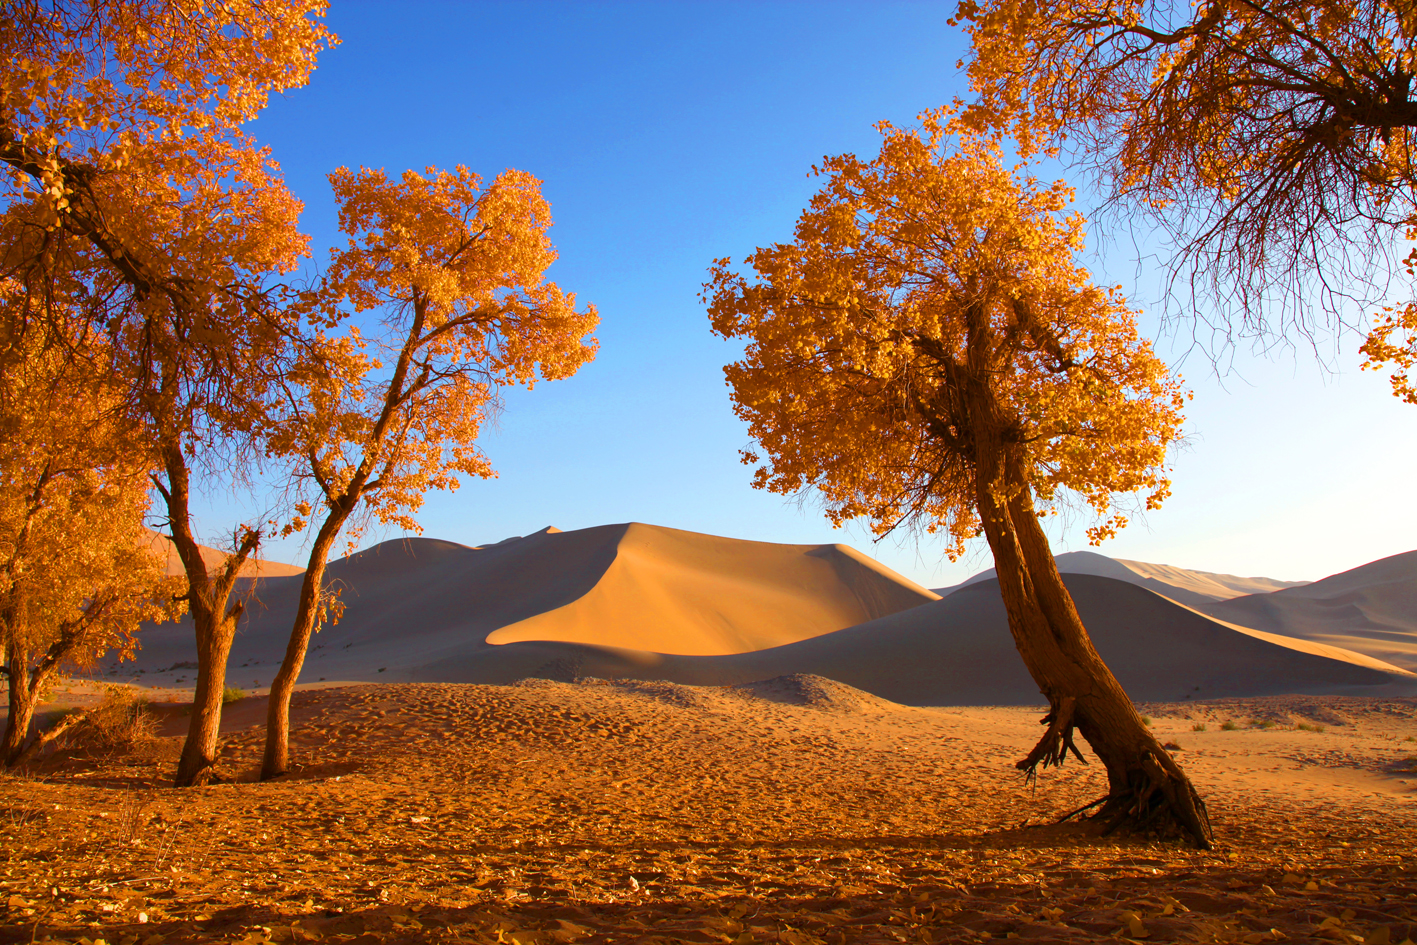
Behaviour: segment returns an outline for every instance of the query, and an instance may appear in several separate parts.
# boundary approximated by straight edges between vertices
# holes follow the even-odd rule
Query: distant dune
[[[1093,552],[1077,551],[1056,555],[1055,560],[1060,572],[1097,575],[1131,583],[1146,588],[1187,606],[1196,607],[1245,595],[1260,594],[1301,586],[1308,582],[1287,582],[1264,577],[1245,577],[1186,569],[1168,565],[1117,559]],[[992,568],[975,575],[958,586],[935,589],[942,597],[960,588],[995,578],[995,572]]]
[[[936,595],[844,545],[787,545],[735,540],[640,524],[622,524],[562,532],[552,529],[478,549],[430,538],[389,541],[330,564],[328,575],[348,608],[341,624],[315,638],[315,652],[337,659],[342,678],[356,678],[485,650],[504,653],[502,645],[534,640],[683,655],[710,656],[761,650],[836,631],[936,599]],[[234,661],[268,665],[283,655],[300,586],[300,578],[271,576],[242,584],[250,599],[234,653]],[[192,661],[191,633],[187,623],[153,627],[143,634],[143,669]]]
[[[738,685],[802,672],[833,679],[895,702],[914,705],[1031,704],[1040,699],[1014,648],[995,580],[974,580],[941,599],[848,547],[750,543],[638,523],[560,532],[553,529],[479,548],[428,539],[390,541],[331,564],[329,572],[347,608],[343,621],[316,636],[302,681],[407,681],[507,683],[523,677],[659,679],[698,685]],[[1135,700],[1158,701],[1281,694],[1417,694],[1417,678],[1395,664],[1330,639],[1304,638],[1177,603],[1182,594],[1229,593],[1246,580],[1147,565],[1190,589],[1154,578],[1104,556],[1081,553],[1065,562],[1125,576],[1069,572],[1064,576],[1099,650]],[[267,686],[285,649],[300,577],[270,576],[242,582],[250,598],[231,660],[230,683],[245,687]],[[140,665],[149,683],[189,684],[195,649],[186,623],[145,630]],[[1326,582],[1235,601],[1291,596],[1296,613]],[[1391,574],[1382,569],[1333,587],[1373,598],[1369,579]],[[1171,589],[1167,597],[1149,590],[1147,581]]]
[[[248,560],[243,567],[241,574],[247,577],[270,577],[304,574],[304,568],[257,558]],[[152,531],[150,535],[151,545],[160,553],[165,555],[167,560],[166,573],[173,576],[184,574],[184,569],[174,544],[168,536]],[[222,565],[226,561],[227,553],[207,546],[199,546],[203,560],[210,570]]]
[[[1267,594],[1256,594],[1198,607],[1217,618],[1248,627],[1353,650],[1417,672],[1417,550],[1385,558],[1306,585]]]

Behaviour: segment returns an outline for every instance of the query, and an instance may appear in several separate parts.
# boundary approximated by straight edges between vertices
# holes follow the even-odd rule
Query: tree
[[[1046,188],[1003,167],[1000,139],[967,133],[946,111],[923,114],[923,133],[881,125],[883,149],[869,164],[850,154],[828,159],[814,172],[828,179],[797,223],[794,242],[759,249],[745,260],[757,276],[750,282],[719,259],[704,290],[715,333],[747,341],[744,358],[725,368],[736,411],[767,455],[744,451],[744,462],[757,465],[753,485],[786,495],[815,488],[833,524],[864,516],[878,536],[912,523],[950,536],[953,555],[981,531],[993,552],[1009,625],[1022,658],[1050,705],[1045,736],[1018,766],[1029,776],[1078,752],[1072,733],[1080,732],[1108,770],[1109,794],[1099,803],[1109,825],[1172,819],[1201,847],[1210,844],[1203,804],[1183,772],[1156,740],[1094,648],[1058,573],[1039,519],[1072,494],[1100,515],[1089,536],[1098,542],[1126,524],[1116,494],[1144,490],[1151,508],[1169,493],[1163,466],[1167,445],[1178,436],[1184,394],[1143,338],[1118,291],[1095,288],[1073,258],[1083,241],[1081,216],[1060,217],[1072,195],[1060,181]]]
[[[329,552],[362,503],[369,516],[413,531],[418,527],[412,516],[430,489],[457,489],[459,475],[489,477],[493,470],[475,444],[483,420],[497,404],[500,387],[569,377],[595,356],[596,343],[585,339],[599,321],[593,307],[577,312],[574,299],[544,277],[556,255],[546,232],[552,221],[536,178],[508,169],[483,191],[479,177],[461,166],[454,172],[405,173],[400,182],[391,182],[382,171],[341,169],[330,176],[349,246],[334,257],[322,285],[305,299],[315,330],[284,383],[285,398],[268,441],[271,452],[297,461],[306,492],[299,510],[318,519],[287,652],[270,690],[262,779],[278,777],[288,770],[289,705],[311,638],[331,602],[323,579]],[[362,311],[380,313],[378,335],[368,339],[355,326],[339,337],[327,334]]]
[[[321,23],[324,0],[263,0],[262,4],[208,5],[198,10],[172,0],[111,0],[101,5],[21,0],[7,5],[0,40],[0,160],[6,168],[4,200],[28,222],[3,246],[6,272],[19,281],[37,319],[56,318],[55,299],[67,299],[110,336],[125,384],[123,403],[130,416],[141,417],[159,454],[157,486],[188,581],[187,598],[197,638],[199,663],[194,712],[176,778],[179,786],[207,780],[214,762],[226,660],[241,605],[229,603],[237,573],[261,540],[257,527],[239,528],[232,556],[213,575],[201,557],[189,512],[194,472],[230,476],[219,447],[238,443],[237,468],[256,454],[249,436],[267,403],[271,372],[288,348],[292,325],[271,275],[289,270],[307,245],[294,226],[299,210],[272,161],[241,129],[265,104],[268,93],[304,84],[319,50],[333,41]]]
[[[974,124],[1013,129],[1028,149],[1067,140],[1110,187],[1111,199],[1155,213],[1179,241],[1179,262],[1240,314],[1242,327],[1262,334],[1306,329],[1304,313],[1313,299],[1334,314],[1356,295],[1373,296],[1385,287],[1384,269],[1372,264],[1392,247],[1396,227],[1411,226],[1417,206],[1413,154],[1417,107],[1411,80],[1417,68],[1417,10],[1392,0],[1204,0],[1196,4],[1157,0],[961,0],[957,14],[972,38],[969,80],[981,99],[970,111]]]
[[[1376,321],[1360,351],[1367,356],[1362,368],[1376,370],[1390,365],[1392,371],[1390,379],[1394,395],[1407,403],[1417,405],[1417,379],[1411,372],[1417,364],[1417,302],[1410,302],[1399,308],[1390,308]]]
[[[0,753],[4,765],[14,766],[23,754],[37,704],[46,685],[64,666],[87,667],[110,649],[121,659],[132,655],[141,623],[178,617],[175,581],[165,576],[165,559],[153,552],[144,525],[151,454],[137,444],[132,427],[115,411],[110,376],[103,365],[75,359],[69,346],[32,330],[17,345],[19,357],[0,374],[0,646],[4,651],[9,707]],[[0,288],[5,296],[0,310],[8,326],[19,320],[20,288],[12,282]]]

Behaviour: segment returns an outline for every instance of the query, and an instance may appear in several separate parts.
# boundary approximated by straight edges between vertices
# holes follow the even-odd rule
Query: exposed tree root
[[[1160,754],[1146,749],[1138,765],[1127,772],[1128,786],[1120,791],[1114,790],[1094,818],[1104,821],[1101,836],[1108,836],[1120,828],[1165,830],[1169,827],[1179,828],[1201,849],[1211,849],[1214,837],[1205,804],[1187,778],[1171,758],[1162,750]]]
[[[20,752],[9,764],[13,766],[17,766],[31,759],[39,756],[47,746],[88,717],[89,712],[71,712],[50,728],[42,733]]]
[[[1166,831],[1168,827],[1180,828],[1200,849],[1210,849],[1214,838],[1205,805],[1185,774],[1159,745],[1143,747],[1139,757],[1127,760],[1125,784],[1118,784],[1115,775],[1108,795],[1068,813],[1056,822],[1061,823],[1092,809],[1101,808],[1088,819],[1102,821],[1101,836],[1107,836],[1125,826],[1134,829]],[[1016,766],[1025,773],[1028,783],[1035,783],[1038,767],[1061,766],[1070,751],[1082,764],[1087,762],[1073,741],[1076,701],[1069,696],[1058,700],[1041,722],[1049,727],[1038,744]]]
[[[1041,722],[1049,726],[1043,737],[1026,758],[1016,763],[1016,767],[1025,772],[1027,782],[1031,784],[1036,782],[1037,767],[1062,766],[1069,751],[1083,764],[1087,763],[1073,741],[1073,720],[1076,704],[1072,697],[1064,697],[1057,702]]]
[[[224,783],[224,779],[217,774],[215,764],[211,763],[200,768],[189,778],[185,779],[179,778],[174,783],[174,787],[200,787],[215,784]]]
[[[1109,800],[1109,795],[1103,795],[1103,796],[1088,803],[1064,815],[1056,820],[1054,824],[1061,824],[1087,811],[1104,804]]]

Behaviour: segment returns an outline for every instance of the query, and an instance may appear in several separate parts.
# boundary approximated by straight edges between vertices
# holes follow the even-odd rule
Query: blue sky
[[[320,256],[339,241],[326,174],[340,165],[402,169],[465,164],[489,178],[508,166],[538,175],[554,211],[555,281],[601,310],[600,355],[575,378],[510,395],[499,426],[481,440],[501,477],[430,497],[420,517],[427,535],[475,545],[553,525],[566,529],[633,520],[741,538],[804,543],[844,541],[929,587],[953,583],[990,564],[986,548],[953,565],[933,540],[871,543],[865,528],[833,531],[816,508],[752,490],[736,451],[750,445],[743,425],[733,419],[721,371],[736,350],[710,334],[698,293],[710,260],[790,237],[795,218],[815,188],[807,171],[826,154],[875,151],[877,119],[902,123],[967,91],[956,65],[964,50],[961,33],[947,24],[952,2],[360,3],[335,0],[328,21],[343,43],[322,57],[310,85],[277,98],[250,130],[271,149],[305,208],[302,222]],[[1381,378],[1356,372],[1355,340],[1349,338],[1326,374],[1308,351],[1274,360],[1239,359],[1239,372],[1219,379],[1202,359],[1190,358],[1183,371],[1197,394],[1190,414],[1191,444],[1177,456],[1173,500],[1099,551],[1208,570],[1310,579],[1417,546],[1417,515],[1403,490],[1417,459],[1417,409],[1396,403]],[[1089,261],[1102,280],[1134,286],[1136,262],[1119,246]],[[237,512],[219,495],[203,517],[211,539]],[[1080,527],[1057,523],[1055,551],[1086,548]],[[270,547],[269,556],[299,562],[302,549],[294,542]],[[1155,274],[1142,269],[1142,296]]]

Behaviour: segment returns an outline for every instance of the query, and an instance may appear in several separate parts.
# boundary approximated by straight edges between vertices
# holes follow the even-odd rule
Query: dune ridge
[[[303,567],[259,558],[248,558],[239,574],[244,577],[271,577],[301,575],[306,571]],[[171,538],[159,532],[148,530],[150,546],[166,558],[166,575],[177,576],[185,573],[180,557]],[[199,545],[201,557],[208,568],[213,569],[224,564],[228,553],[203,545]]]
[[[1035,704],[1039,693],[1015,651],[996,582],[978,579],[940,599],[844,545],[800,546],[741,541],[634,523],[559,532],[552,529],[478,548],[425,538],[387,542],[332,563],[329,574],[348,608],[343,621],[315,637],[302,682],[399,681],[507,684],[526,677],[632,679],[701,686],[738,686],[807,675],[833,680],[895,703],[911,705]],[[1398,664],[1324,640],[1305,640],[1209,615],[1128,579],[1066,572],[1066,582],[1101,653],[1134,699],[1154,701],[1289,694],[1394,694],[1417,691],[1417,679]],[[299,577],[269,577],[243,582],[251,600],[233,651],[231,683],[258,688],[269,681],[283,653],[299,584]],[[190,629],[168,625],[144,633],[143,666],[160,682],[181,685],[193,656]],[[1139,577],[1123,565],[1094,554],[1094,565]]]
[[[1194,607],[1246,595],[1266,593],[1301,586],[1309,583],[1283,581],[1265,577],[1247,577],[1188,569],[1168,565],[1113,558],[1095,552],[1077,551],[1056,555],[1055,560],[1060,572],[1098,575],[1141,586],[1183,605]],[[974,575],[957,586],[934,589],[943,596],[970,585],[996,578],[995,569],[991,568]]]
[[[1417,550],[1384,558],[1302,586],[1202,605],[1199,609],[1212,617],[1245,627],[1354,651],[1417,672]]]

